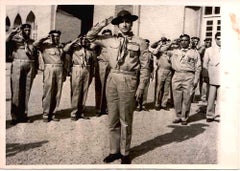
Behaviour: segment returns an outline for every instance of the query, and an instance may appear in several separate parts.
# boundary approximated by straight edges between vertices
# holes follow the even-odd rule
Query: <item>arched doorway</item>
[[[92,5],[59,5],[57,6],[56,17],[56,24],[55,28],[61,30],[63,34],[62,35],[62,42],[66,42],[75,38],[81,33],[82,34],[86,34],[88,30],[92,27],[93,22],[93,18],[94,6]]]
[[[6,24],[5,30],[6,28],[6,32],[8,32],[10,28],[11,24],[9,17],[7,15],[5,23],[6,21],[5,25]]]
[[[26,19],[26,23],[30,24],[32,27],[32,38],[35,39],[37,38],[37,30],[36,19],[35,14],[31,11],[30,11]]]
[[[14,24],[14,28],[15,28],[21,25],[22,24],[22,20],[20,15],[18,13],[16,17],[15,16]]]

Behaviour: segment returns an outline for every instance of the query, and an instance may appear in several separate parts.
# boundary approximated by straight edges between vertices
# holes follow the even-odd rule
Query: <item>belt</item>
[[[90,67],[90,65],[86,65],[78,64],[80,65],[74,64],[73,63],[73,67]]]
[[[43,64],[46,66],[59,67],[63,67],[63,64]]]
[[[137,72],[135,71],[129,71],[119,70],[111,69],[111,71],[109,72],[114,73],[120,74],[129,75],[136,76],[137,74]]]
[[[21,59],[14,59],[14,61],[21,62],[28,62],[33,63],[35,61],[33,60]]]
[[[178,73],[193,73],[194,74],[196,72],[192,71],[175,71]]]

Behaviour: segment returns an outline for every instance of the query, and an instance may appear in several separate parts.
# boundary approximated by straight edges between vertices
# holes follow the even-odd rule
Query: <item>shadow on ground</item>
[[[22,144],[18,143],[10,143],[6,144],[6,156],[8,157],[16,155],[16,154],[21,152],[23,151],[27,151],[31,149],[40,147],[44,144],[48,143],[48,141],[44,140],[46,141],[42,141],[33,143]]]
[[[193,138],[198,135],[202,133],[207,129],[204,128],[209,126],[206,124],[198,123],[200,124],[192,124],[188,126],[172,125],[171,125],[167,127],[173,128],[172,132],[161,135],[149,140],[142,143],[136,146],[131,148],[131,159],[133,159],[144,154],[154,150],[155,149],[164,145],[166,145],[175,142],[180,142]]]

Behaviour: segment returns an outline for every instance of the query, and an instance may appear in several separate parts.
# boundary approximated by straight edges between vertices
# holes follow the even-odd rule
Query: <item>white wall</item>
[[[148,6],[141,6],[140,9],[140,26],[139,30],[141,38],[147,38],[152,42],[160,39],[160,37],[165,36],[171,39],[177,38],[182,33],[183,29],[184,10],[184,6],[152,6],[146,5]]]

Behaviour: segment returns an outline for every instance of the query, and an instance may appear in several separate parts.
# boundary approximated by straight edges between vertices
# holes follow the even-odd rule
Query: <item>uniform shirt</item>
[[[136,36],[134,36],[131,32],[125,39],[123,35],[119,34],[116,36],[111,37],[107,37],[99,36],[98,33],[107,25],[102,25],[98,24],[92,28],[87,34],[87,38],[91,41],[105,48],[106,48],[106,56],[108,60],[110,68],[113,69],[121,70],[125,71],[136,72],[137,73],[140,69],[140,82],[138,88],[143,90],[145,86],[148,81],[149,75],[149,71],[150,53],[148,50],[146,42],[141,38]],[[124,40],[127,40],[127,44],[126,42],[125,47],[126,50],[122,51],[121,50],[124,44]],[[123,57],[120,56],[123,54]]]
[[[79,65],[86,66],[91,64],[91,60],[93,56],[93,55],[92,51],[89,50],[79,46],[75,47],[72,50],[73,54],[72,52],[72,61],[74,65]]]
[[[159,46],[155,49],[154,50],[153,52],[157,57],[156,63],[159,69],[160,68],[169,69],[170,71],[171,67],[171,64],[169,56],[167,54],[167,50],[169,47],[169,45],[167,44],[165,45],[157,45]]]
[[[61,44],[57,45],[53,45],[50,41],[46,40],[48,41],[40,42],[34,42],[34,46],[38,48],[42,53],[42,57],[44,62],[44,64],[63,64],[63,58],[62,60],[63,50],[63,46]]]
[[[208,73],[207,72],[209,79],[209,83],[213,85],[220,85],[219,75],[220,69],[220,47],[216,45],[211,47],[207,49],[206,49],[204,57],[203,67]]]
[[[35,41],[31,39],[25,40],[21,35],[17,34],[13,36],[11,40],[13,44],[13,51],[12,55],[14,59],[30,60],[34,60],[33,51],[34,51],[33,46],[33,42]]]
[[[197,50],[191,49],[175,49],[170,53],[171,59],[172,68],[177,72],[191,72],[195,73],[195,79],[198,80],[199,80],[199,76],[201,71],[201,63],[200,56]]]

